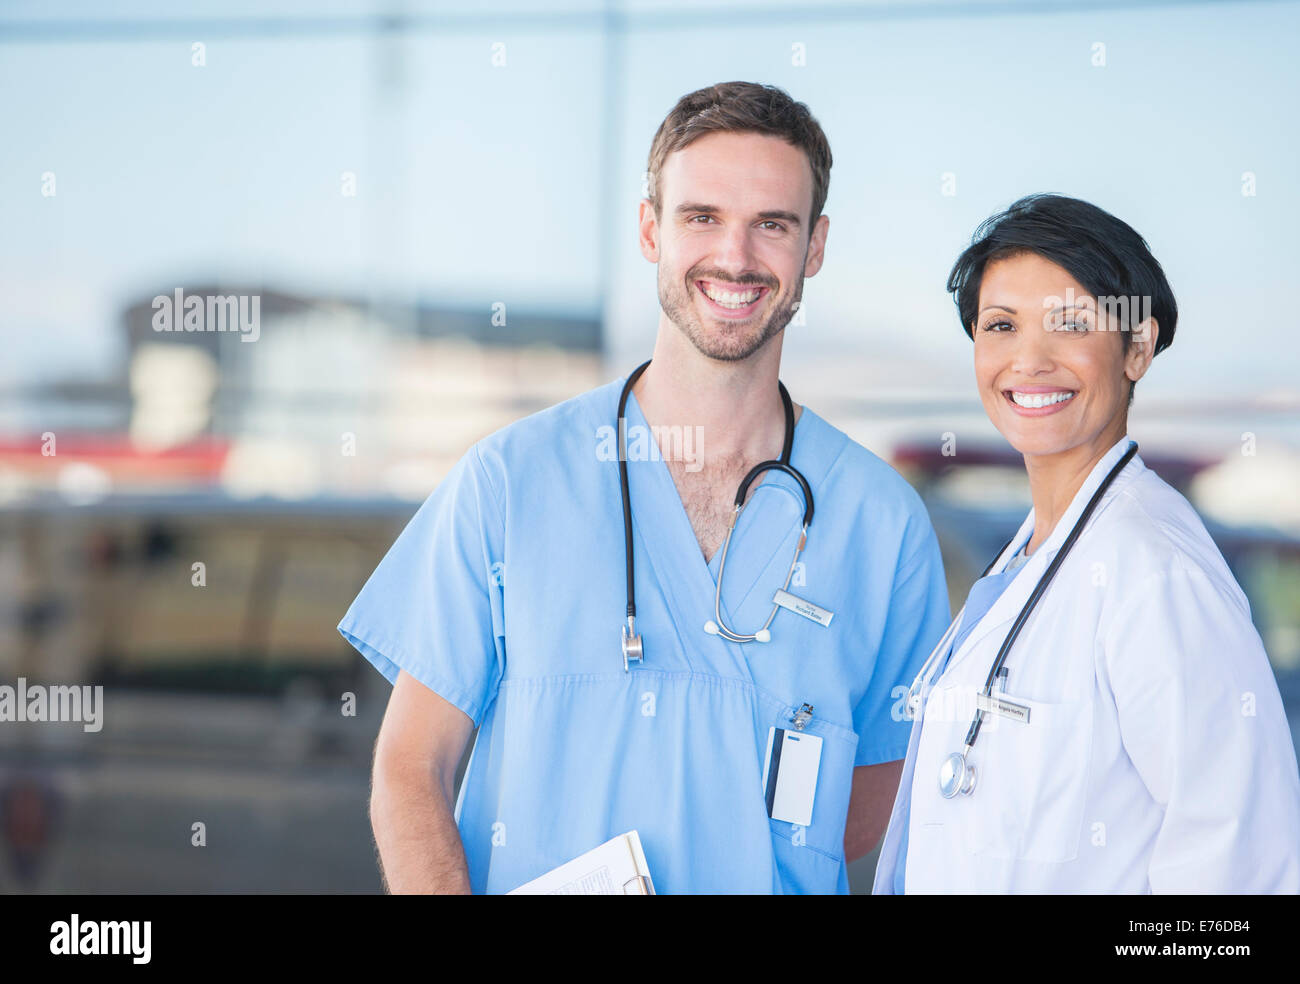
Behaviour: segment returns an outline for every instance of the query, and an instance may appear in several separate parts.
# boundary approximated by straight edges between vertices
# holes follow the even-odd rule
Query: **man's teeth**
[[[1040,408],[1069,400],[1073,397],[1074,393],[1069,391],[1063,391],[1052,393],[1039,393],[1035,394],[1023,393],[1012,390],[1011,395],[1012,400],[1019,406],[1026,408]]]
[[[712,300],[722,306],[732,308],[740,308],[750,305],[761,293],[761,287],[741,293],[721,291],[707,286],[703,288],[705,294]]]

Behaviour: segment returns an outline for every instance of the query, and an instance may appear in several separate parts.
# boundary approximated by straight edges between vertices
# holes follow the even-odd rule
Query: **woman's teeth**
[[[757,299],[761,293],[761,287],[752,290],[740,293],[721,291],[705,286],[702,291],[714,302],[724,307],[739,309],[747,306]]]
[[[1024,408],[1040,408],[1067,401],[1074,396],[1074,392],[1068,391],[1061,391],[1053,393],[1021,393],[1012,389],[1010,396],[1013,402]]]

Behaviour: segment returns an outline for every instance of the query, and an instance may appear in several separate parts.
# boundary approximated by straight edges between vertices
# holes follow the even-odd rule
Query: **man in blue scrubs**
[[[721,551],[739,483],[755,463],[780,457],[787,425],[777,377],[785,328],[823,258],[829,220],[823,214],[832,157],[825,136],[807,108],[773,87],[728,82],[684,96],[662,124],[651,146],[649,196],[639,207],[639,248],[656,267],[661,311],[652,361],[630,392],[626,413],[637,620],[646,658],[625,669],[620,645],[627,608],[624,533],[615,424],[623,378],[517,422],[475,443],[424,503],[359,594],[338,628],[395,685],[376,746],[371,816],[387,885],[392,892],[507,892],[623,832],[637,830],[658,893],[845,893],[847,862],[873,849],[887,822],[909,736],[902,695],[950,618],[937,540],[920,499],[896,471],[805,407],[796,406],[791,461],[812,486],[816,513],[790,591],[834,614],[828,625],[783,608],[771,623],[771,641],[738,643],[709,632]],[[797,485],[787,474],[771,470],[752,488],[727,553],[721,605],[726,624],[745,634],[762,627],[790,565],[804,508]],[[784,808],[769,809],[763,778],[773,728],[820,739],[815,778]],[[452,790],[456,767],[474,727],[480,728],[459,796]]]

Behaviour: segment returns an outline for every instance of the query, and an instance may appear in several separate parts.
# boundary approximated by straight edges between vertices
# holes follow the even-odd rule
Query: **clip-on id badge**
[[[814,800],[823,738],[796,730],[770,727],[763,776],[767,813],[773,819],[806,827],[811,825]]]

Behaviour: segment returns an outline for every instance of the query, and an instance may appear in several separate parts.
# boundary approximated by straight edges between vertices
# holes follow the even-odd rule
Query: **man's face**
[[[662,310],[704,356],[724,361],[739,361],[755,353],[788,324],[802,296],[803,280],[820,270],[829,218],[821,216],[812,232],[807,228],[812,202],[812,172],[805,153],[782,139],[754,133],[713,133],[668,156],[659,179],[662,214],[657,220],[648,201],[641,207],[641,242],[643,255],[657,264],[658,291]]]

